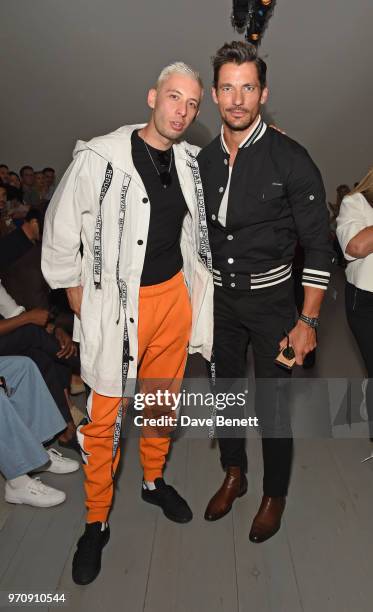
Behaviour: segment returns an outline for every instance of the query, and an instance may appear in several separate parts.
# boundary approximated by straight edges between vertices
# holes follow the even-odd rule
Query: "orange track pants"
[[[191,327],[191,307],[182,272],[168,280],[157,285],[140,287],[139,298],[138,342],[138,379],[140,379],[140,392],[154,392],[158,389],[167,389],[173,392],[178,392],[183,378],[187,356],[187,348]],[[113,437],[114,425],[121,398],[103,396],[91,390],[87,405],[90,422],[80,427],[78,433],[79,441],[84,451],[84,461],[86,504],[88,510],[86,522],[106,521],[112,504],[113,488],[112,469],[117,470],[120,454],[120,446],[112,465]],[[144,480],[151,481],[162,475],[166,457],[170,443],[169,437],[151,437],[151,431],[148,427],[143,432],[139,442],[140,458],[144,473]],[[145,409],[142,416],[156,416]],[[166,412],[162,410],[157,415]]]

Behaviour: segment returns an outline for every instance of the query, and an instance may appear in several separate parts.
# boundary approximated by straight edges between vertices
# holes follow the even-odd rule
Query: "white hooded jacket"
[[[58,186],[47,210],[43,236],[42,271],[52,289],[83,285],[83,295],[80,320],[75,316],[74,339],[80,343],[81,367],[82,378],[94,391],[107,396],[118,397],[132,394],[137,373],[138,340],[137,335],[139,289],[147,241],[151,203],[142,181],[134,166],[131,153],[131,135],[134,129],[141,129],[143,125],[123,126],[111,134],[95,138],[88,142],[78,141],[73,154],[73,160]],[[213,288],[211,258],[208,242],[202,189],[199,180],[198,166],[195,158],[199,148],[183,142],[173,146],[175,163],[181,187],[188,209],[182,226],[181,239],[184,278],[190,294],[193,313],[192,331],[189,346],[189,353],[200,352],[207,360],[211,358],[213,335]],[[122,388],[123,339],[125,332],[125,317],[129,344],[129,360],[126,387]],[[109,163],[112,169],[111,182],[103,198],[103,185]],[[120,300],[120,286],[125,287],[125,299]],[[98,219],[101,193],[101,223]],[[120,239],[120,223],[124,228]],[[79,251],[83,242],[83,257]]]

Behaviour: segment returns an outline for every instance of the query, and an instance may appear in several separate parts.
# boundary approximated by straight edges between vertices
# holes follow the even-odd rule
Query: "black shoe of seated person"
[[[110,536],[110,530],[109,525],[101,522],[86,523],[85,531],[79,540],[77,545],[77,549],[74,555],[72,567],[72,577],[75,584],[84,585],[91,583],[98,575],[101,569],[101,562],[102,550],[109,540]]]
[[[81,458],[81,449],[79,443],[78,443],[76,435],[67,441],[59,440],[58,441],[58,445],[63,448],[67,448],[76,451],[79,455]]]
[[[141,494],[143,500],[147,502],[158,506],[162,509],[165,516],[170,520],[179,523],[186,523],[191,521],[193,517],[192,512],[186,501],[182,498],[172,486],[166,484],[162,478],[156,478],[154,482],[156,488],[153,490],[148,489],[145,483],[143,482]]]

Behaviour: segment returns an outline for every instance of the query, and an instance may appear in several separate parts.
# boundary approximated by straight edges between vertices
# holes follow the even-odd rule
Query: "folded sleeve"
[[[287,186],[287,194],[291,207],[300,243],[304,250],[305,260],[302,277],[302,285],[326,289],[329,283],[333,253],[330,240],[329,219],[325,191],[321,175],[317,167],[312,160],[305,149],[299,147],[294,156],[291,171],[288,177]]]
[[[71,287],[80,285],[81,275],[81,255],[80,251],[82,223],[82,215],[87,204],[85,199],[89,197],[90,188],[88,184],[87,167],[89,151],[81,151],[74,159],[63,176],[54,194],[46,212],[43,235],[42,258],[42,271],[45,278],[52,289]]]
[[[353,238],[362,230],[367,227],[367,224],[364,212],[364,204],[359,194],[344,196],[337,219],[337,237],[346,260],[353,261],[355,258],[349,255],[346,251],[349,242]]]

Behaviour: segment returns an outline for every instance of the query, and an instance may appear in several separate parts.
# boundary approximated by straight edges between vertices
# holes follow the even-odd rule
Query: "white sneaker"
[[[37,471],[46,471],[58,474],[65,474],[74,472],[79,469],[79,462],[75,460],[65,457],[59,452],[56,449],[52,448],[47,451],[49,456],[50,460],[49,466]]]
[[[50,507],[55,506],[64,502],[66,498],[66,493],[48,486],[41,482],[40,478],[36,477],[37,478],[30,478],[29,482],[22,488],[13,488],[7,481],[5,485],[5,500],[10,503],[21,504],[26,504],[37,507]]]

